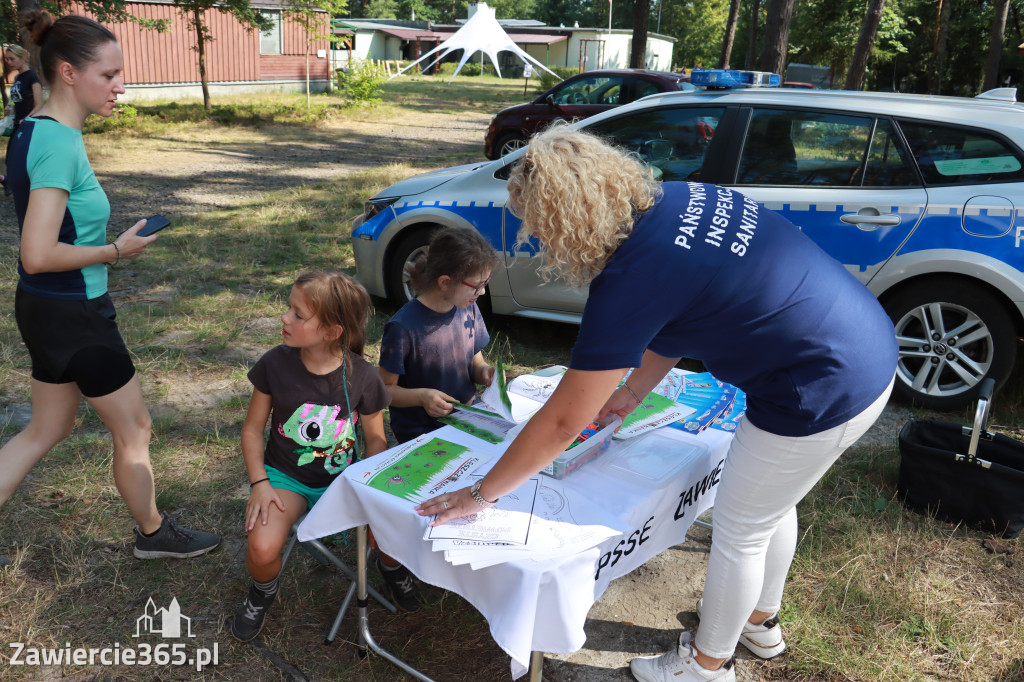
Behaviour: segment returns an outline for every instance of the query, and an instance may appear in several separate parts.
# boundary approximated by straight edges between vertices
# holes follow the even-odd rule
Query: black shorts
[[[128,383],[135,374],[135,368],[117,327],[115,308],[108,294],[89,300],[64,300],[48,298],[25,292],[19,286],[15,299],[15,314],[19,331],[31,357],[33,379],[44,383],[59,384],[74,382],[85,397],[101,397],[114,392]]]

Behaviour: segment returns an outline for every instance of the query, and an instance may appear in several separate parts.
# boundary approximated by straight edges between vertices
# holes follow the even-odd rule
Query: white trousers
[[[758,428],[745,419],[740,422],[728,454],[715,500],[713,515],[714,528],[702,606],[702,618],[694,641],[699,651],[713,658],[730,658],[733,654],[744,623],[754,610],[776,614],[781,607],[784,584],[794,555],[798,531],[796,505],[826,472],[840,455],[869,429],[884,409],[892,388],[891,382],[887,390],[867,409],[842,425],[805,437],[787,437],[775,435]]]

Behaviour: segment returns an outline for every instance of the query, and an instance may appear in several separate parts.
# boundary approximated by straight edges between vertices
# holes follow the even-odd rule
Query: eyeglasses
[[[480,294],[484,293],[487,286],[491,280],[489,276],[485,281],[479,284],[474,284],[469,282],[463,281],[461,283],[466,286],[474,290],[476,294]]]

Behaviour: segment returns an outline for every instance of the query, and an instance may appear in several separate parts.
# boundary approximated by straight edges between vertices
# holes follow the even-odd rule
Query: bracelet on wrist
[[[265,477],[267,478],[260,479],[254,482],[250,482],[250,491],[252,490],[254,486],[260,483],[270,481],[269,477]]]
[[[115,240],[115,242],[111,242],[111,244],[115,249],[116,257],[114,262],[108,264],[112,267],[118,263],[120,259],[120,252],[118,247]]]
[[[643,402],[635,393],[629,386],[627,382],[624,382],[622,386],[631,396],[639,405]]]
[[[484,479],[482,478],[471,487],[470,492],[473,499],[480,507],[485,509],[494,506],[498,500],[492,501],[494,502],[484,499],[480,492]]]

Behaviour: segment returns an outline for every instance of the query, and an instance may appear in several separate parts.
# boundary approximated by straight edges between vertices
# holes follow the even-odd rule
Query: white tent
[[[394,75],[396,76],[424,61],[436,53],[440,53],[435,60],[425,68],[428,69],[453,51],[464,50],[462,57],[449,83],[453,80],[470,57],[478,51],[487,54],[500,78],[500,70],[498,66],[497,53],[504,50],[511,51],[521,58],[525,63],[529,62],[557,77],[553,72],[516,45],[497,22],[494,9],[481,2],[477,6],[476,11],[458,31],[449,38]]]

